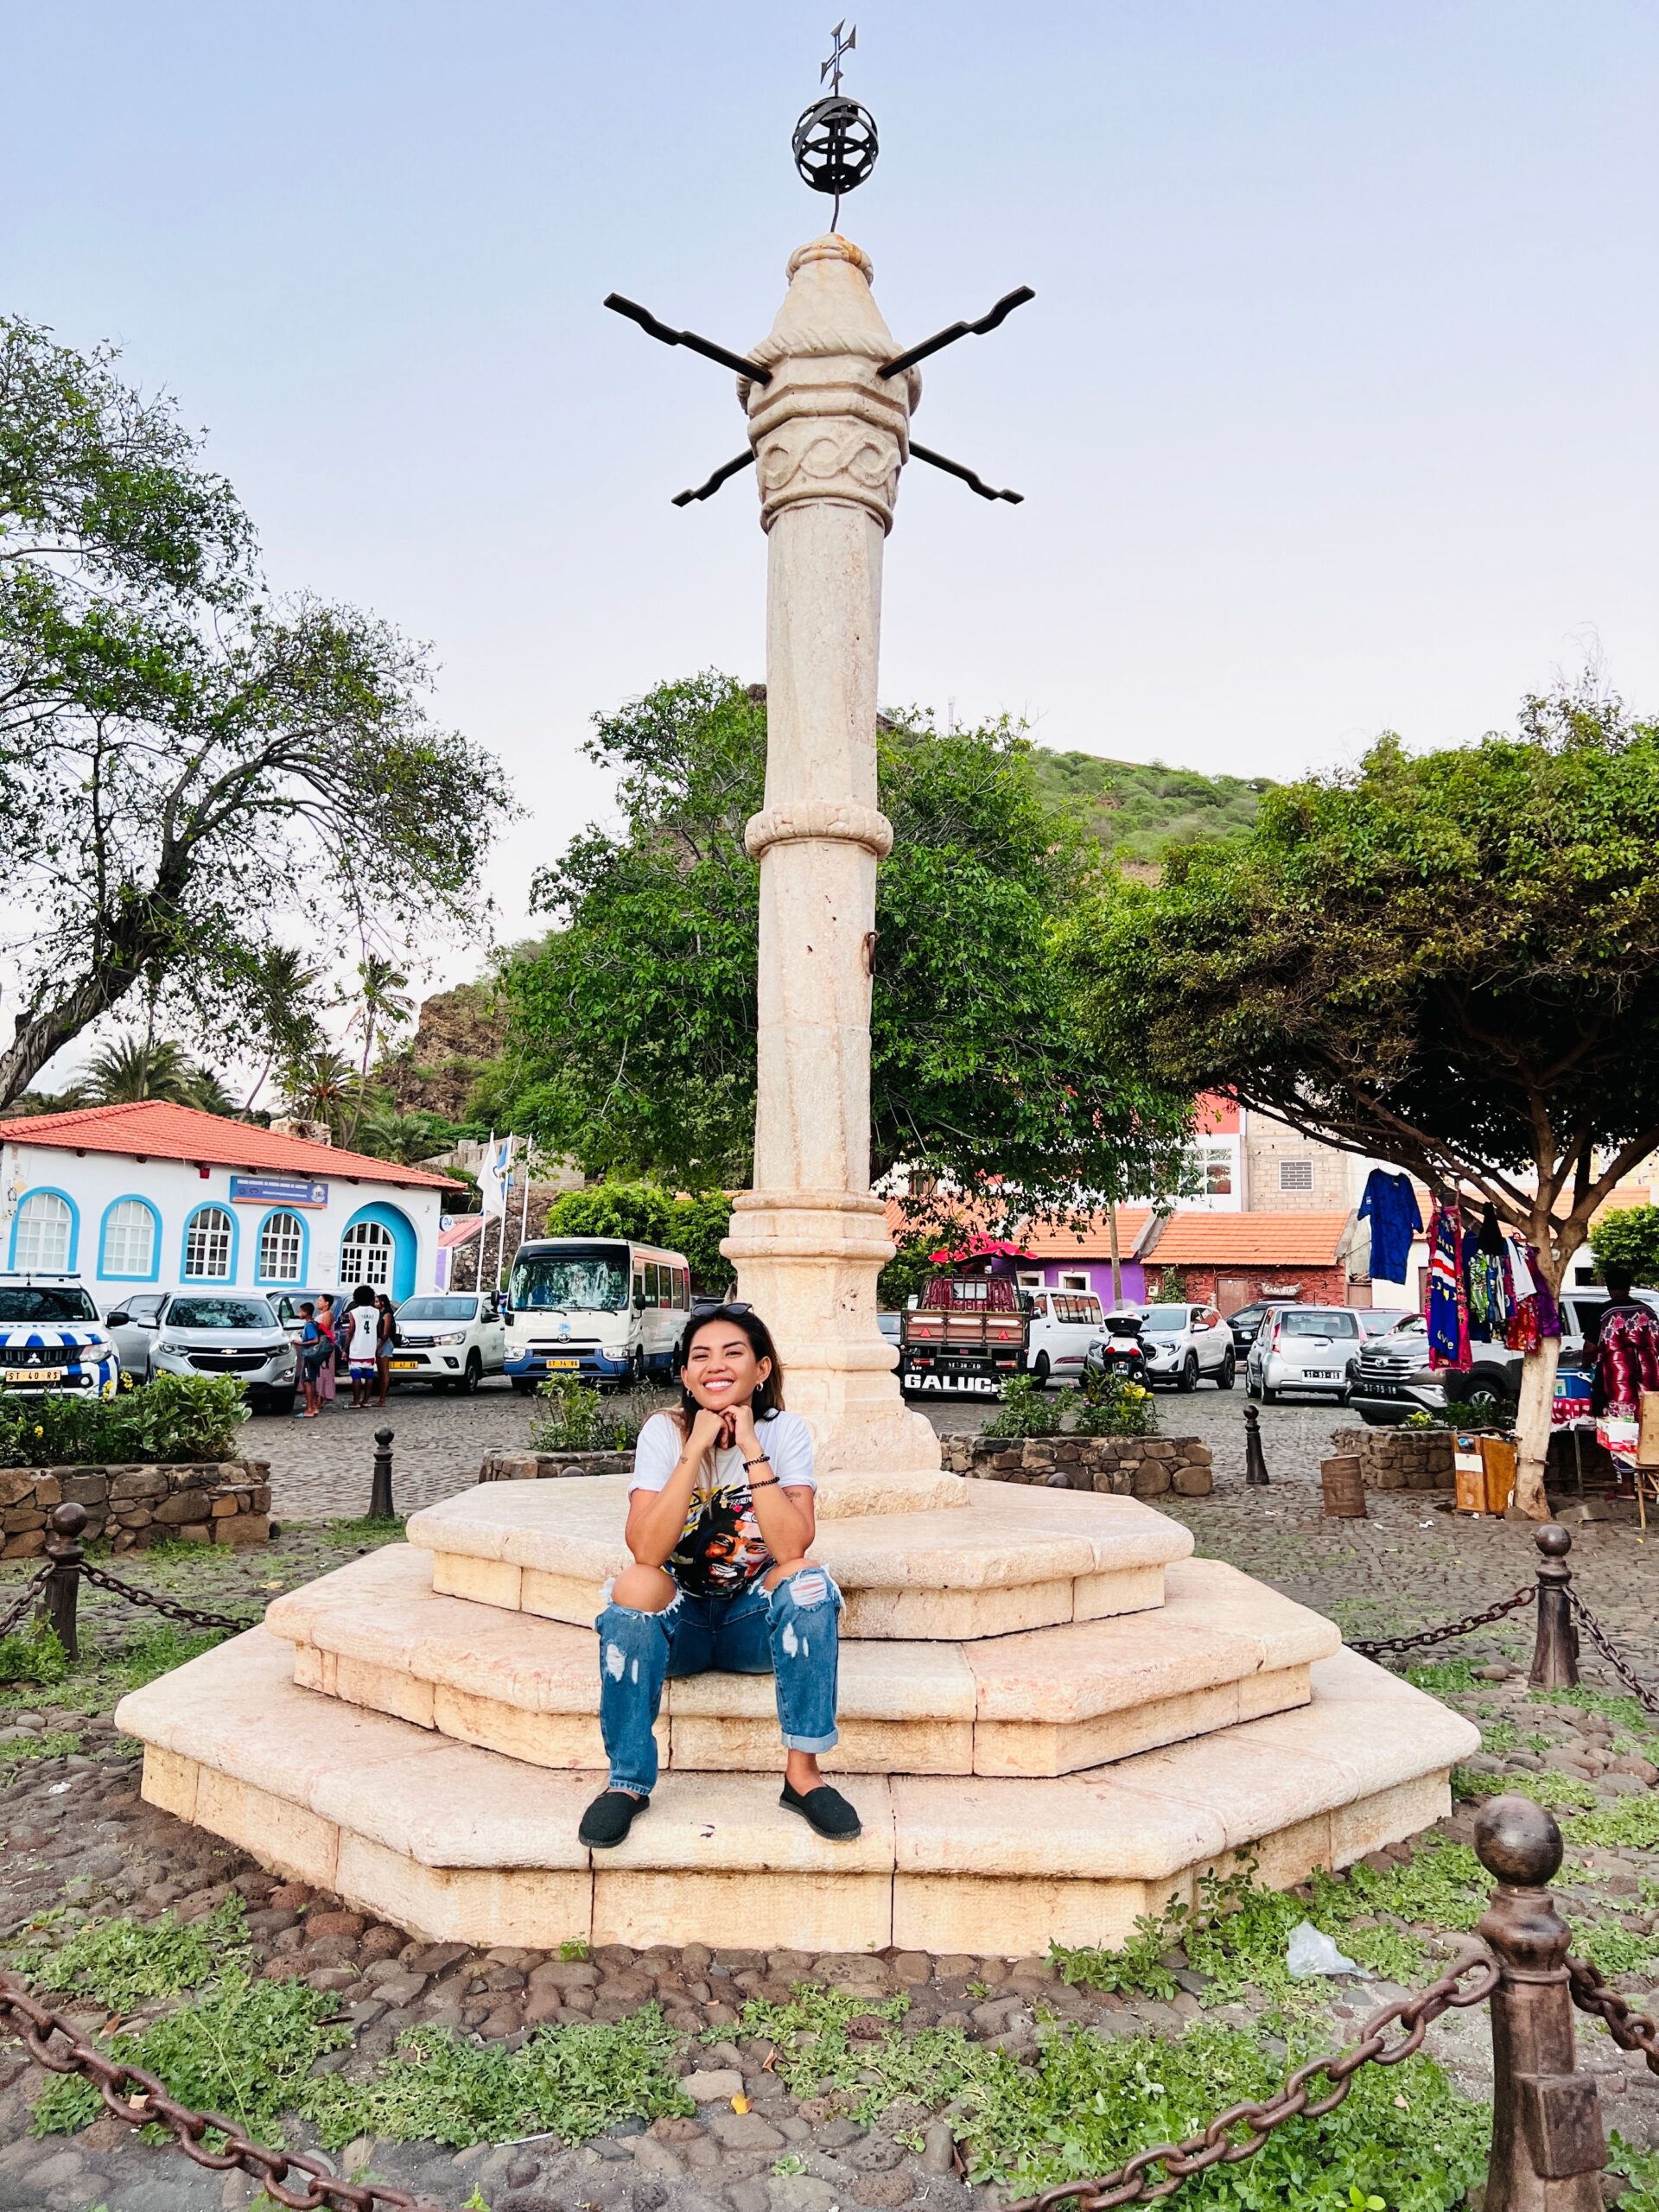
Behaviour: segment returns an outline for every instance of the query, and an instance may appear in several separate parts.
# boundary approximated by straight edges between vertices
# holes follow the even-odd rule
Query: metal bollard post
[[[1573,1541],[1568,1529],[1552,1522],[1537,1528],[1534,1539],[1541,1557],[1537,1570],[1536,1631],[1529,1683],[1533,1688],[1554,1688],[1576,1686],[1579,1681],[1577,1632],[1568,1594],[1573,1576],[1567,1560]]]
[[[77,1608],[83,1549],[80,1541],[88,1517],[82,1505],[67,1501],[53,1509],[45,1548],[52,1567],[44,1590],[46,1620],[71,1660],[79,1659]]]
[[[1502,1970],[1491,1999],[1494,2068],[1494,2127],[1484,2212],[1599,2212],[1606,2153],[1595,2078],[1576,2069],[1573,2014],[1566,1961],[1571,1934],[1546,1886],[1561,1865],[1562,1838],[1552,1815],[1529,1799],[1508,1795],[1488,1801],[1475,1822],[1475,1849],[1498,1885],[1478,1929]]]
[[[392,1496],[392,1446],[394,1432],[390,1427],[376,1429],[372,1481],[369,1517],[375,1520],[389,1520],[396,1518]]]
[[[1247,1403],[1243,1410],[1243,1417],[1246,1429],[1245,1484],[1250,1486],[1268,1486],[1269,1478],[1264,1459],[1259,1428],[1260,1412],[1254,1404]]]

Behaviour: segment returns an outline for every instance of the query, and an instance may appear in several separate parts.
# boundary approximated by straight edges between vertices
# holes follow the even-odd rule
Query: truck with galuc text
[[[992,1274],[938,1276],[925,1284],[918,1304],[901,1315],[899,1372],[900,1389],[907,1395],[961,1395],[996,1397],[1009,1377],[1026,1371],[1030,1326],[1027,1301],[1015,1282]]]

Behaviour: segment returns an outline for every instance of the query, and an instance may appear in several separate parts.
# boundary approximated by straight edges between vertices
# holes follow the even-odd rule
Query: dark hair
[[[395,1310],[388,1295],[384,1291],[377,1294],[374,1303],[381,1312],[391,1312]]]
[[[315,1308],[312,1301],[301,1302],[298,1310],[302,1315],[314,1315]]]
[[[673,1355],[673,1372],[680,1378],[682,1424],[689,1424],[701,1409],[683,1380],[696,1335],[712,1323],[728,1321],[746,1336],[757,1358],[771,1361],[771,1370],[757,1388],[751,1404],[756,1421],[772,1418],[784,1408],[783,1365],[766,1323],[747,1305],[721,1305],[694,1311],[687,1320]]]
[[[371,1287],[365,1284],[359,1284],[353,1294],[351,1302],[353,1307],[359,1307],[365,1305],[372,1306],[375,1303],[375,1295]]]

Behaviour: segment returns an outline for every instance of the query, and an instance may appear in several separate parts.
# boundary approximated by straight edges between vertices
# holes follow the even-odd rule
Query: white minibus
[[[517,1390],[528,1393],[546,1376],[565,1373],[622,1386],[671,1373],[672,1351],[690,1311],[690,1267],[682,1253],[628,1240],[597,1237],[559,1237],[527,1240],[514,1255],[503,1308],[506,1338],[505,1370]]]

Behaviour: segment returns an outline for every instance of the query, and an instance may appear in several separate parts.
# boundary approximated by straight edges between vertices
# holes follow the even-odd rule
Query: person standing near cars
[[[316,1321],[315,1303],[306,1300],[298,1308],[302,1325],[299,1345],[300,1377],[304,1402],[303,1410],[296,1417],[308,1419],[318,1416],[318,1373],[326,1358],[332,1359],[332,1352]]]
[[[385,1407],[389,1396],[391,1351],[396,1334],[395,1310],[388,1295],[383,1292],[377,1295],[378,1327],[375,1364],[378,1381],[377,1404]]]
[[[334,1299],[328,1294],[321,1294],[317,1303],[315,1319],[326,1347],[326,1356],[319,1363],[316,1377],[316,1394],[319,1408],[333,1402],[336,1395],[335,1371],[340,1344],[341,1317],[337,1311]]]
[[[351,1387],[351,1405],[353,1409],[369,1407],[375,1382],[381,1318],[371,1288],[360,1285],[353,1294],[346,1315],[346,1339]]]

